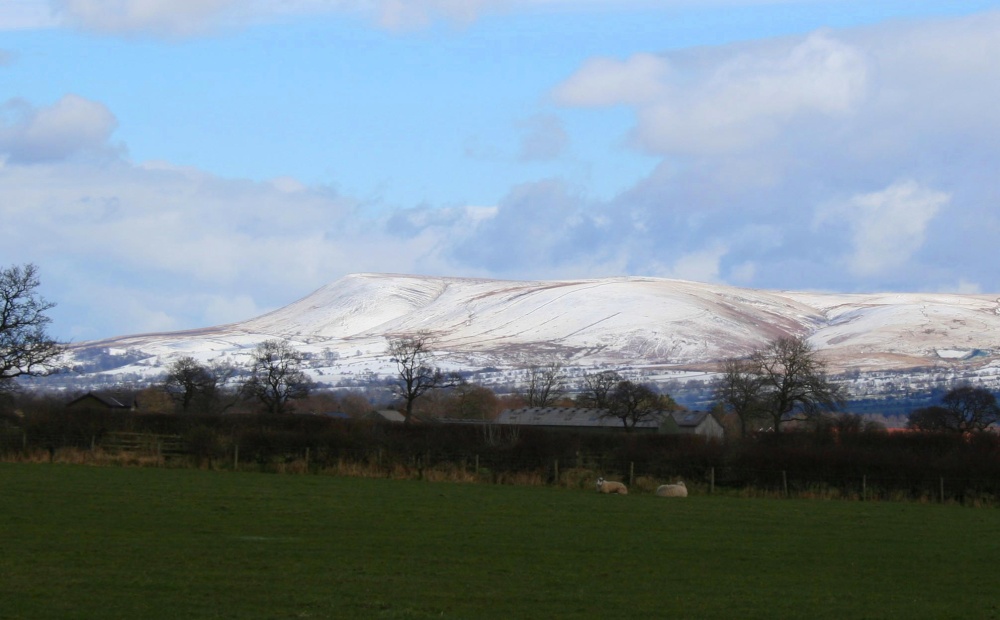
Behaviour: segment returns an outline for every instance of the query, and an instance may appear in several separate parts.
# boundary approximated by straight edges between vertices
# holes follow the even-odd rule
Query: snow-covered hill
[[[310,355],[310,367],[318,381],[334,384],[346,377],[386,374],[392,369],[384,354],[387,337],[424,332],[432,336],[440,365],[472,371],[486,367],[509,371],[529,365],[557,361],[567,367],[626,367],[652,373],[709,372],[720,359],[744,354],[783,334],[805,335],[827,361],[831,372],[872,378],[889,371],[946,373],[990,377],[1000,376],[1000,295],[898,294],[853,295],[759,290],[646,277],[553,281],[510,281],[379,274],[357,274],[343,278],[284,308],[241,323],[181,332],[137,335],[76,344],[69,351],[87,375],[152,377],[178,356],[238,362],[258,341],[281,337]]]

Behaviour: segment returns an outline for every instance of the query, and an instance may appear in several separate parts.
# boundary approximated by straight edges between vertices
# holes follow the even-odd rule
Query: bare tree
[[[983,431],[1000,421],[1000,408],[993,393],[984,388],[965,385],[950,390],[942,399],[942,403],[948,410],[957,430],[964,432]]]
[[[525,390],[525,399],[529,407],[550,407],[566,392],[563,380],[562,366],[557,362],[551,362],[544,365],[535,365],[528,368],[527,372]]]
[[[646,385],[633,383],[632,381],[625,380],[618,383],[608,397],[608,417],[614,417],[621,420],[625,429],[630,432],[638,423],[657,417],[663,403],[661,397],[650,387]]]
[[[944,430],[962,433],[983,431],[1000,421],[1000,410],[995,395],[985,388],[966,385],[951,389],[942,399],[942,405],[927,407],[915,410],[910,414],[907,427],[923,430]]]
[[[925,431],[955,431],[951,423],[951,415],[947,408],[939,405],[931,405],[931,406],[919,408],[911,411],[907,418],[906,428]]]
[[[759,420],[767,419],[767,406],[764,391],[763,377],[757,370],[757,366],[749,359],[729,358],[723,361],[722,372],[714,382],[714,400],[725,410],[735,415],[739,421],[741,436],[746,436],[749,427]]]
[[[764,348],[752,352],[751,362],[761,381],[768,414],[776,432],[780,432],[782,423],[793,420],[804,420],[826,411],[835,411],[843,407],[844,399],[840,389],[826,379],[825,367],[804,337],[783,337],[772,342]]]
[[[196,408],[204,412],[225,408],[221,406],[221,397],[225,384],[235,373],[235,369],[231,366],[223,364],[201,364],[189,355],[176,360],[168,367],[164,385],[165,389],[185,413]]]
[[[398,379],[396,387],[397,394],[405,403],[404,422],[410,424],[415,401],[429,390],[457,385],[461,380],[456,374],[444,374],[439,368],[432,367],[429,363],[432,356],[430,335],[424,331],[414,335],[401,336],[388,339],[387,351],[393,361],[397,366]]]
[[[608,370],[595,373],[591,373],[585,374],[583,378],[584,384],[584,391],[577,400],[582,405],[602,409],[608,408],[609,404],[609,396],[617,385],[623,380],[621,376],[617,371]]]
[[[284,340],[268,340],[259,344],[252,353],[249,372],[242,385],[241,392],[245,397],[259,401],[269,413],[278,414],[287,412],[291,401],[307,397],[313,384],[301,368],[303,356]]]
[[[40,284],[37,267],[31,263],[20,266],[14,266],[0,270],[0,393],[12,390],[15,385],[13,379],[22,376],[39,376],[49,374],[55,370],[54,366],[62,352],[62,345],[47,335],[46,328],[51,320],[45,313],[56,305],[47,301],[36,292]]]
[[[215,387],[215,380],[210,374],[208,368],[199,363],[192,357],[187,356],[176,360],[168,366],[164,386],[166,390],[178,404],[183,412],[188,412],[198,400],[202,403],[210,398],[210,393]]]

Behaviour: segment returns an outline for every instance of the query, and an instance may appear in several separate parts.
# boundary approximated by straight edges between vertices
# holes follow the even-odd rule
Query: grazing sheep
[[[610,481],[605,481],[602,477],[597,480],[596,488],[598,492],[608,494],[615,494],[628,495],[627,486],[620,482]]]
[[[655,492],[656,496],[665,497],[687,497],[688,493],[684,481],[680,481],[675,484],[666,484],[658,487]]]

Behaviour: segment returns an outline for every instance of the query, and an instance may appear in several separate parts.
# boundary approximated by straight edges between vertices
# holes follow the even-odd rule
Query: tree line
[[[632,382],[611,369],[585,374],[571,399],[561,363],[525,364],[520,392],[502,398],[485,387],[468,384],[458,372],[445,372],[434,364],[435,345],[432,335],[421,332],[387,337],[386,354],[397,370],[389,386],[407,425],[415,419],[423,404],[455,417],[492,418],[501,405],[539,407],[562,405],[597,408],[628,430],[667,411],[678,410],[677,402],[651,384]],[[843,413],[847,395],[827,374],[825,364],[804,336],[781,336],[743,356],[723,360],[712,386],[715,413],[733,419],[740,436],[761,431],[780,432],[790,424],[816,423],[840,412],[842,425],[864,423]],[[172,361],[159,388],[180,412],[221,413],[254,404],[268,415],[295,412],[295,406],[317,390],[304,368],[305,357],[284,339],[264,340],[251,351],[247,366],[200,362],[189,356]],[[37,266],[28,264],[0,269],[0,406],[11,406],[19,377],[43,375],[58,371],[63,345],[47,335],[48,311],[55,306],[37,292],[40,284]],[[1000,423],[1000,408],[992,391],[964,384],[946,393],[939,404],[912,410],[906,423],[911,430],[981,432]]]

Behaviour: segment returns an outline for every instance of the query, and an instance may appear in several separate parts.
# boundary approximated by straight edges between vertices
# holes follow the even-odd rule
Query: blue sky
[[[999,292],[996,241],[1000,236],[1000,62],[1000,2],[957,1],[343,0],[3,0],[0,17],[0,266],[34,261],[41,269],[44,295],[55,303],[52,332],[69,341],[212,325],[244,319],[285,305],[348,273],[371,272],[523,279],[554,279],[638,275],[671,277],[752,287],[841,291]]]

